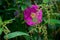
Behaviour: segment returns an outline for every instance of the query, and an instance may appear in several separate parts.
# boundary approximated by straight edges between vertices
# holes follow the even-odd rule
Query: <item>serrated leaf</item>
[[[0,36],[2,34],[3,30],[3,28],[0,28]]]
[[[22,5],[21,7],[22,11],[26,9],[24,8],[28,7],[26,5]]]
[[[55,15],[59,17],[60,17],[60,13],[55,13],[51,15]]]
[[[0,26],[1,26],[3,22],[2,23],[2,18],[0,16]]]
[[[7,9],[5,10],[7,11],[16,10],[16,8],[9,8]]]
[[[29,30],[31,30],[35,28],[33,27],[29,27],[28,31]]]
[[[32,4],[31,4],[30,0],[26,0],[28,1],[25,1],[25,5],[29,6],[30,8]]]
[[[4,21],[5,24],[8,24],[13,22],[13,20],[16,20],[14,19],[16,18]]]
[[[2,12],[5,12],[5,10],[0,10],[0,14]]]
[[[48,0],[43,0],[43,3],[48,3],[50,1]]]
[[[25,40],[30,40],[31,38],[27,36],[23,36],[27,39]]]
[[[22,1],[17,1],[17,3],[22,3]]]
[[[2,5],[2,1],[0,0],[0,5]]]
[[[49,22],[55,24],[60,24],[60,20],[54,19],[50,19],[50,21],[48,20],[45,22],[48,23]]]
[[[12,32],[14,33],[10,33],[4,36],[4,38],[5,40],[8,36],[8,40],[9,39],[19,36],[23,36],[21,35],[26,36],[30,36],[26,33],[22,32]]]

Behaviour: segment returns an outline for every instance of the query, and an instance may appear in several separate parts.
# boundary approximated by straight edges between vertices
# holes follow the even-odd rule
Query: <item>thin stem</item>
[[[9,4],[8,0],[4,0],[7,2],[9,8],[10,2]]]
[[[16,39],[17,40],[18,40],[17,36]]]
[[[8,40],[8,38],[5,39]]]
[[[8,40],[8,35],[7,37],[6,35],[6,40]],[[5,34],[7,35],[7,33]]]
[[[47,35],[47,33],[46,26],[43,26],[42,30],[43,32],[41,33],[45,35],[42,36],[44,36],[44,40],[48,40]]]
[[[56,2],[56,0],[53,0],[55,5],[56,5],[57,9],[58,13],[59,11],[58,6]]]
[[[38,30],[37,36],[37,40],[39,40],[40,35],[39,34],[39,30],[38,26],[40,25],[36,25],[36,28],[38,28],[37,32]]]
[[[1,36],[0,35],[0,40],[1,40]]]

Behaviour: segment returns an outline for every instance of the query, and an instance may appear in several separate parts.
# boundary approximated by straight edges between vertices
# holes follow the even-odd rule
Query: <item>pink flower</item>
[[[28,25],[33,26],[38,24],[42,22],[42,10],[41,8],[40,10],[38,5],[32,5],[32,6],[25,9],[24,12],[24,19]],[[38,9],[39,9],[39,10],[38,11]]]

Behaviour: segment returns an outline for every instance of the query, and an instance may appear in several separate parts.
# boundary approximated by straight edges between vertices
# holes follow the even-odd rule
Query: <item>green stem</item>
[[[10,32],[8,28],[4,25],[3,26],[4,29],[5,27],[4,32],[6,35]],[[8,40],[8,36],[7,35],[6,40]]]
[[[0,40],[1,40],[1,36],[0,35]]]
[[[44,40],[48,40],[47,35],[47,33],[46,26],[43,26],[42,30],[43,32],[41,33],[45,35],[42,36],[44,36]]]
[[[8,0],[4,0],[7,2],[9,8],[10,2],[9,4]]]
[[[6,38],[6,40],[8,40],[8,35]],[[7,35],[7,33],[5,34]]]
[[[17,40],[18,40],[17,36],[16,39]]]

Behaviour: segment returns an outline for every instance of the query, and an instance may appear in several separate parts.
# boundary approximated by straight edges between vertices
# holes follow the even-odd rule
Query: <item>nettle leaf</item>
[[[0,5],[2,5],[2,1],[0,0]]]
[[[17,1],[17,3],[22,3],[22,1]]]
[[[2,34],[3,30],[3,28],[0,28],[0,36]]]
[[[25,3],[25,5],[29,6],[30,8],[32,4],[31,4],[30,0],[26,0]]]
[[[3,12],[7,11],[5,10],[0,10],[0,13]]]
[[[48,20],[45,22],[48,23],[50,22],[52,24],[60,24],[60,20],[54,19],[50,19],[50,21]]]
[[[8,40],[9,39],[19,36],[30,36],[26,33],[22,32],[12,32],[14,33],[10,33],[4,36],[4,38],[5,40],[8,36]]]
[[[59,17],[60,17],[60,13],[54,13],[51,15],[55,15]]]
[[[43,3],[48,3],[50,1],[48,0],[43,0]]]
[[[16,8],[9,8],[7,9],[5,10],[7,11],[16,10]]]
[[[22,5],[21,8],[22,11],[26,9],[27,6],[26,5]]]
[[[2,18],[0,16],[0,26],[1,26],[3,22],[2,23]]]
[[[8,24],[14,22],[12,21],[16,19],[14,18],[9,20],[4,21],[5,24]]]
[[[30,26],[28,30],[31,30],[35,28],[36,27],[31,26],[31,28]]]
[[[25,40],[30,40],[31,38],[27,36],[23,36],[27,39]]]

